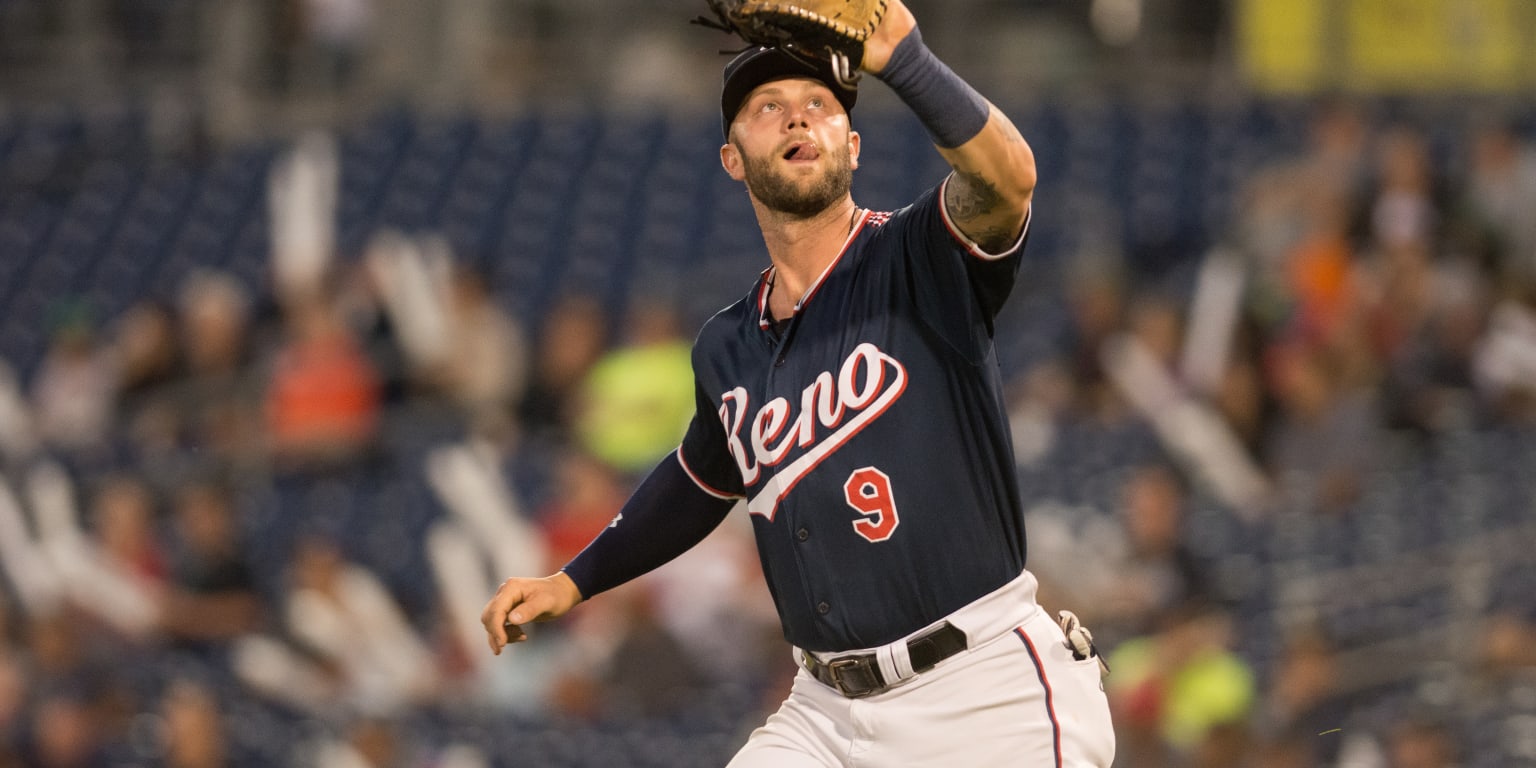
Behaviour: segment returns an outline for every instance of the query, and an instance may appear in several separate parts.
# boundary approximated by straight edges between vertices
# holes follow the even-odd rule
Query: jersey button
[[[828,602],[822,601],[817,604],[816,609],[818,613],[824,615],[830,612],[831,608]]]
[[[806,528],[802,527],[795,532],[796,539],[802,542],[808,540],[810,534]]]

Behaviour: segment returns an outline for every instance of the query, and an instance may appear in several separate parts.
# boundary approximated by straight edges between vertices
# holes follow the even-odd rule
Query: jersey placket
[[[831,606],[818,591],[809,578],[813,570],[806,567],[806,560],[812,556],[811,531],[809,521],[803,520],[797,506],[786,499],[777,516],[783,526],[772,526],[774,535],[792,538],[789,547],[795,560],[795,569],[800,574],[801,604],[814,608],[818,620],[823,618],[831,611]],[[763,390],[766,400],[778,393],[780,382],[788,378],[784,386],[785,393],[799,392],[805,383],[791,378],[801,372],[798,366],[785,367],[803,320],[803,298],[795,307],[780,333],[775,334],[770,320],[766,318],[766,304],[764,310],[766,323],[763,331],[771,341],[771,357],[763,379]]]

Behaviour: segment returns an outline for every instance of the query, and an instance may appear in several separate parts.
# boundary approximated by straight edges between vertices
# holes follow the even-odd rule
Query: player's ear
[[[740,151],[733,143],[729,142],[720,147],[720,156],[722,167],[733,180],[744,181],[744,162]]]
[[[848,144],[850,163],[851,169],[857,169],[861,145],[861,135],[856,131],[850,131],[849,135]]]

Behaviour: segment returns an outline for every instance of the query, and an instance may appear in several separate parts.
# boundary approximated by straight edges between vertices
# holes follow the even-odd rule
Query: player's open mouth
[[[805,142],[799,142],[791,145],[783,155],[783,159],[794,161],[813,161],[819,158],[819,151],[814,144]]]

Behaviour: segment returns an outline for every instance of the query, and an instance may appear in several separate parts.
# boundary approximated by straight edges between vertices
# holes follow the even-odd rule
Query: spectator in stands
[[[647,580],[640,580],[608,593],[613,598],[605,605],[564,622],[564,633],[549,694],[549,705],[558,715],[596,721],[613,718],[632,719],[648,715],[671,716],[697,700],[708,679],[683,644],[656,616],[656,605]]]
[[[299,18],[303,36],[296,57],[298,64],[297,80],[312,88],[323,91],[340,91],[352,84],[360,60],[366,52],[374,15],[374,0],[300,0]]]
[[[47,445],[69,453],[94,453],[103,449],[112,418],[113,379],[110,360],[99,344],[83,309],[70,307],[56,324],[48,350],[33,381],[31,394],[35,413],[34,421],[38,434]]]
[[[528,350],[521,326],[495,302],[482,276],[466,266],[459,265],[452,276],[447,307],[447,332],[449,343],[443,367],[437,372],[438,384],[469,415],[474,431],[484,434],[505,436],[511,430],[514,404],[522,397],[527,385]]]
[[[160,712],[163,724],[162,765],[166,768],[224,768],[229,765],[227,743],[220,702],[214,691],[190,679],[173,680],[166,688],[159,702]]]
[[[519,421],[530,436],[560,440],[567,436],[576,417],[574,401],[583,380],[592,366],[603,353],[607,341],[606,316],[600,304],[586,296],[567,296],[557,300],[544,318],[531,379],[519,407]]]
[[[1488,289],[1482,276],[1464,261],[1434,265],[1426,247],[1413,244],[1378,253],[1374,296],[1368,312],[1374,351],[1384,371],[1380,385],[1385,426],[1429,433],[1470,423],[1477,414],[1474,407],[1472,361],[1477,340],[1486,325]]]
[[[159,300],[145,299],[132,304],[113,323],[119,392],[131,395],[165,386],[181,375],[181,357],[177,336],[177,319],[170,305]],[[119,404],[130,398],[120,398]]]
[[[1305,755],[1304,765],[1334,765],[1342,743],[1339,738],[1318,738],[1322,734],[1332,735],[1345,724],[1349,714],[1349,701],[1339,687],[1339,670],[1334,646],[1320,629],[1308,628],[1296,632],[1287,640],[1255,717],[1256,725],[1266,743],[1298,742],[1294,748]]]
[[[1110,653],[1111,675],[1105,679],[1118,734],[1116,765],[1143,767],[1181,764],[1190,757],[1214,727],[1247,722],[1256,700],[1255,677],[1245,661],[1231,650],[1232,618],[1210,601],[1192,600],[1165,614],[1165,624],[1157,633],[1125,642]]]
[[[1159,294],[1154,291],[1148,291],[1134,297],[1128,308],[1126,321],[1127,331],[1139,341],[1142,346],[1164,370],[1175,376],[1179,370],[1179,357],[1184,338],[1184,321],[1181,308],[1173,298]]]
[[[1063,360],[1048,359],[1039,362],[1011,380],[1007,386],[1008,409],[1015,461],[1021,468],[1035,465],[1050,455],[1056,444],[1058,432],[1067,414],[1074,406],[1076,393],[1070,370]]]
[[[1347,200],[1317,198],[1308,201],[1314,210],[1306,220],[1308,228],[1291,248],[1282,253],[1274,308],[1264,308],[1273,314],[1269,320],[1271,332],[1289,341],[1329,347],[1342,335],[1350,332],[1358,320],[1360,286],[1355,264],[1355,250],[1349,230]]]
[[[1420,243],[1435,247],[1442,235],[1442,213],[1447,207],[1435,175],[1427,138],[1419,129],[1406,125],[1397,125],[1385,131],[1378,141],[1374,172],[1375,182],[1367,197],[1368,226],[1365,235],[1370,246],[1391,250],[1401,246]]]
[[[1227,364],[1211,397],[1211,404],[1230,428],[1250,459],[1257,461],[1262,454],[1264,441],[1274,413],[1274,405],[1270,392],[1266,389],[1262,364],[1259,359],[1257,331],[1250,322],[1242,322],[1233,330],[1236,335]]]
[[[1445,724],[1432,719],[1412,718],[1394,726],[1388,733],[1386,748],[1389,768],[1456,768],[1458,751],[1453,731]]]
[[[1182,480],[1172,467],[1162,464],[1148,464],[1129,469],[1120,490],[1119,511],[1113,520],[1067,520],[1043,508],[1031,518],[1031,560],[1050,604],[1074,605],[1106,649],[1121,641],[1155,632],[1167,613],[1193,600],[1213,598],[1213,589],[1208,573],[1188,547],[1184,525],[1187,500]],[[1068,516],[1081,516],[1077,510],[1068,510]]]
[[[594,455],[630,476],[638,476],[650,470],[658,460],[677,447],[696,408],[690,341],[682,336],[674,309],[656,303],[640,303],[628,315],[626,344],[603,355],[593,366],[582,382],[582,405],[577,424],[583,446]]]
[[[1362,276],[1366,286],[1362,303],[1365,325],[1376,357],[1385,360],[1393,359],[1408,342],[1427,325],[1436,307],[1437,277],[1429,242],[1422,240],[1413,240],[1376,248],[1369,255],[1369,263]]]
[[[180,289],[177,312],[182,322],[182,349],[188,375],[176,395],[181,409],[177,429],[183,445],[206,457],[205,463],[242,466],[254,463],[261,442],[258,422],[252,404],[259,402],[260,386],[252,371],[251,296],[239,282],[225,273],[200,271],[187,276]]]
[[[115,322],[113,341],[116,369],[116,405],[119,425],[131,433],[141,428],[139,422],[153,418],[152,411],[170,407],[173,399],[169,391],[172,384],[184,375],[177,335],[177,319],[169,305],[153,300],[143,300],[129,307]]]
[[[1072,271],[1067,290],[1069,318],[1067,337],[1064,341],[1066,369],[1071,378],[1075,414],[1087,418],[1118,418],[1125,407],[1116,395],[1103,370],[1102,356],[1105,342],[1122,329],[1126,313],[1126,290],[1118,266],[1093,265],[1105,267],[1098,269],[1086,265]]]
[[[196,380],[210,381],[236,378],[250,359],[251,298],[246,288],[230,275],[211,271],[197,271],[188,276],[182,284],[178,300],[177,313],[182,322],[182,350],[189,374]]]
[[[1471,158],[1462,199],[1456,212],[1462,216],[1460,231],[1464,244],[1485,260],[1489,271],[1505,283],[1530,285],[1536,282],[1536,219],[1530,212],[1536,210],[1536,148],[1522,138],[1508,120],[1493,120],[1479,125],[1470,136]]]
[[[646,577],[656,617],[699,665],[699,671],[725,684],[756,686],[784,686],[766,693],[775,694],[767,704],[776,707],[787,693],[794,670],[779,663],[785,648],[777,612],[764,583],[750,521],[743,515],[731,515],[702,543]]]
[[[107,767],[109,746],[125,741],[129,724],[137,704],[123,683],[125,672],[143,658],[131,649],[109,644],[84,615],[66,607],[50,614],[34,614],[25,628],[26,642],[20,661],[26,675],[27,693],[21,764],[34,768]]]
[[[1181,478],[1171,466],[1154,464],[1132,469],[1123,488],[1121,513],[1126,537],[1123,559],[1112,567],[1120,586],[1104,596],[1115,611],[1116,622],[1138,634],[1151,631],[1160,616],[1192,601],[1214,599],[1213,588],[1204,566],[1188,547],[1188,533],[1184,527],[1186,495]]]
[[[135,578],[147,589],[160,589],[169,574],[166,553],[158,535],[155,500],[150,489],[140,480],[127,474],[107,477],[94,495],[91,514],[95,537],[103,557],[116,568]]]
[[[554,485],[550,500],[535,515],[548,545],[547,561],[559,563],[567,562],[577,554],[599,533],[611,523],[627,498],[627,489],[611,467],[597,458],[578,450],[564,452],[554,471]]]
[[[1497,303],[1490,312],[1487,328],[1477,342],[1472,358],[1473,376],[1480,397],[1499,421],[1510,424],[1527,425],[1536,423],[1536,289],[1525,295],[1507,298]]]
[[[253,569],[243,553],[227,490],[214,482],[192,482],[178,491],[174,505],[175,558],[171,570],[172,578],[160,601],[160,619],[162,630],[175,640],[196,646],[212,643],[220,644],[259,629],[263,622],[264,602],[257,588]]]
[[[54,690],[42,694],[32,712],[30,731],[24,763],[37,768],[108,768],[112,763],[101,736],[99,719],[93,711],[85,695],[79,692]]]
[[[1484,632],[1481,651],[1482,659],[1487,666],[1496,672],[1518,669],[1536,668],[1536,609],[1523,615],[1514,611],[1497,613],[1488,619]]]
[[[706,686],[707,679],[684,644],[661,622],[653,592],[644,588],[633,590],[621,599],[622,605],[618,610],[624,625],[608,659],[601,666],[602,672],[598,679],[602,714],[609,717],[634,718],[673,714],[698,701]]]
[[[1369,446],[1376,445],[1378,418],[1369,392],[1347,386],[1339,360],[1320,349],[1302,345],[1276,348],[1272,361],[1272,381],[1281,409],[1266,445],[1266,459],[1270,472],[1291,501],[1310,511],[1342,512],[1354,503],[1363,489],[1364,479],[1374,462]]]
[[[265,396],[266,423],[269,447],[278,462],[288,467],[331,466],[361,457],[368,448],[378,428],[380,401],[379,377],[356,340],[338,318],[336,310],[324,296],[313,295],[296,299],[288,308],[285,339],[276,352]]]
[[[1248,759],[1255,750],[1251,732],[1246,722],[1240,721],[1218,723],[1208,729],[1201,740],[1192,751],[1188,764],[1192,768],[1244,768],[1249,765]]]
[[[1307,239],[1321,232],[1348,232],[1368,180],[1367,150],[1371,132],[1360,104],[1342,97],[1319,102],[1311,116],[1308,143],[1300,152],[1261,169],[1245,185],[1234,224],[1239,242],[1253,257],[1261,286],[1270,285],[1283,274],[1287,256]]]
[[[438,678],[433,655],[388,589],[366,568],[345,558],[335,543],[324,536],[309,536],[300,542],[291,565],[292,582],[285,606],[287,629],[302,645],[342,673],[344,704],[362,713],[389,714],[414,704],[426,703],[435,695]]]
[[[1531,589],[1536,583],[1536,566],[1528,561],[1499,573],[1478,650],[1479,658],[1491,679],[1503,679],[1511,672],[1536,670],[1536,593]]]
[[[108,659],[104,659],[95,644],[98,634],[80,630],[93,624],[77,611],[65,607],[48,614],[33,615],[23,628],[25,635],[23,661],[32,693],[54,690],[92,690],[94,684],[104,680],[109,676],[106,666]]]

